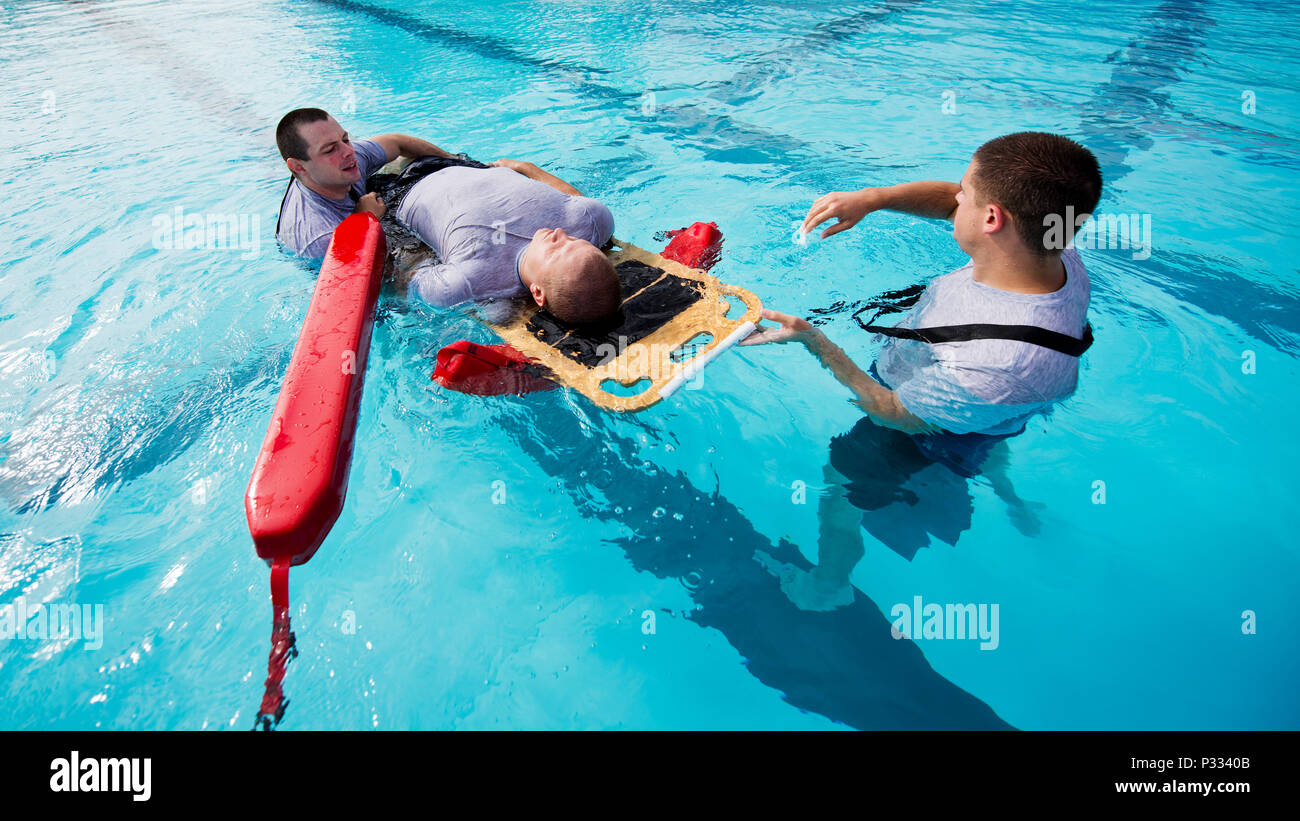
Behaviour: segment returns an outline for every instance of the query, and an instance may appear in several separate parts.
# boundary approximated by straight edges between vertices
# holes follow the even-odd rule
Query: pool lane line
[[[754,64],[734,74],[730,79],[713,83],[704,83],[697,87],[700,91],[712,89],[711,97],[733,105],[747,103],[760,96],[766,87],[792,74],[795,64],[863,32],[919,4],[920,0],[887,0],[880,6],[816,24],[810,32],[796,36],[787,42],[746,61]]]
[[[1080,104],[1080,129],[1102,166],[1105,183],[1109,185],[1132,171],[1126,162],[1132,150],[1149,148],[1153,141],[1140,122],[1134,122],[1133,116],[1155,119],[1155,115],[1172,109],[1172,104],[1163,89],[1179,84],[1204,43],[1204,29],[1213,22],[1205,12],[1203,0],[1167,0],[1154,10],[1140,36],[1130,41],[1125,48],[1106,59],[1114,65],[1109,79],[1095,88],[1090,100]]]
[[[480,54],[497,56],[514,64],[545,71],[553,79],[567,83],[583,97],[624,107],[624,121],[641,126],[642,132],[667,134],[704,152],[707,160],[775,165],[798,173],[809,168],[820,177],[837,176],[826,172],[827,167],[839,167],[843,170],[870,168],[878,170],[902,167],[876,164],[862,158],[850,160],[840,152],[826,155],[811,144],[790,135],[751,125],[706,106],[689,104],[655,106],[652,113],[643,113],[641,105],[647,91],[627,92],[576,71],[572,64],[560,71],[556,62],[530,58],[513,48],[481,35],[454,34],[454,29],[434,25],[407,13],[377,7],[354,0],[302,0],[314,4],[365,15],[409,34],[444,46],[468,43]],[[791,163],[791,156],[805,158],[811,162]]]
[[[232,94],[219,79],[191,60],[188,55],[135,20],[125,17],[95,0],[63,0],[91,19],[99,32],[114,42],[133,58],[141,56],[138,52],[145,51],[145,56],[155,58],[139,60],[139,64],[152,67],[160,72],[179,98],[188,100],[213,119],[222,120],[236,132],[270,132],[270,125],[245,114],[249,100],[241,100]],[[205,89],[205,96],[201,97],[190,92],[195,87]],[[185,82],[176,82],[173,76],[178,73],[185,75]],[[120,35],[119,29],[129,32],[130,38]],[[242,133],[252,141],[251,135]]]
[[[1161,113],[1174,111],[1166,90],[1180,83],[1206,43],[1206,29],[1214,25],[1204,0],[1166,0],[1155,9],[1142,33],[1107,60],[1115,65],[1108,80],[1096,87],[1089,102],[1083,103],[1080,129],[1086,145],[1099,157],[1105,186],[1112,186],[1133,170],[1127,161],[1132,154],[1154,145],[1150,130],[1132,116],[1154,120]],[[1217,261],[1193,252],[1174,254],[1163,252],[1128,268],[1130,273],[1212,316],[1221,317],[1248,334],[1266,341],[1280,352],[1295,356],[1300,353],[1295,340],[1285,340],[1272,327],[1286,330],[1300,338],[1300,301],[1279,289],[1273,289],[1240,276],[1227,287],[1204,287],[1222,284]]]
[[[573,72],[585,75],[607,75],[611,70],[563,60],[537,57],[514,47],[499,39],[429,22],[407,13],[351,0],[310,0],[313,4],[328,6],[350,12],[367,15],[374,19],[450,48],[487,58],[551,72]]]

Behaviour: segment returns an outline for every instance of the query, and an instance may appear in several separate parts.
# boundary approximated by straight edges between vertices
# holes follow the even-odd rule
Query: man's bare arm
[[[501,159],[491,164],[495,166],[506,167],[529,178],[542,182],[563,193],[573,196],[581,196],[581,192],[573,186],[557,177],[541,169],[533,163],[507,159]]]
[[[844,352],[819,330],[814,330],[802,340],[808,349],[840,382],[853,391],[857,398],[856,402],[876,424],[911,434],[938,431],[934,427],[910,413],[902,404],[896,392],[886,388],[854,364]]]
[[[391,133],[377,136],[370,138],[384,149],[387,162],[391,162],[399,156],[403,156],[413,159],[417,159],[428,156],[450,157],[455,156],[427,141],[404,134]]]
[[[960,184],[940,181],[919,181],[886,187],[868,187],[858,191],[832,192],[815,201],[805,219],[801,230],[808,232],[830,219],[838,219],[837,223],[827,228],[821,236],[825,238],[852,227],[870,212],[878,210],[892,210],[927,218],[951,219],[957,207],[956,195],[960,190]]]
[[[803,343],[814,356],[843,384],[856,394],[856,402],[876,424],[911,434],[935,432],[940,430],[910,413],[899,400],[896,392],[886,388],[854,364],[845,353],[819,330],[800,318],[765,309],[762,313],[763,318],[780,323],[775,327],[764,327],[741,342],[741,346],[795,341]]]

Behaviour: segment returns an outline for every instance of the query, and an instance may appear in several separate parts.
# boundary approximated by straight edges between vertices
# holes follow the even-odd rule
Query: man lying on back
[[[396,220],[415,234],[436,255],[399,274],[399,287],[431,304],[446,307],[469,301],[527,296],[561,320],[575,324],[596,321],[616,312],[622,299],[615,268],[598,248],[612,237],[613,218],[606,207],[532,164],[504,159],[486,166],[406,135],[391,134],[352,143],[336,121],[320,109],[300,109],[285,116],[277,132],[277,143],[294,178],[282,206],[278,233],[282,243],[302,256],[323,257],[335,227],[350,213],[366,211],[381,219],[391,206]],[[403,171],[389,203],[375,193],[365,193],[364,181],[370,174],[399,155],[422,158]]]

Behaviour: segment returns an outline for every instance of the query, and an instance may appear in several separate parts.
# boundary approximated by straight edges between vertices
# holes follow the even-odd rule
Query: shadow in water
[[[808,570],[812,565],[787,540],[773,546],[725,497],[696,488],[684,474],[667,470],[638,457],[636,443],[614,432],[615,421],[597,418],[585,424],[568,409],[555,408],[539,431],[527,425],[506,426],[518,445],[550,475],[558,478],[584,518],[616,522],[632,533],[610,541],[622,549],[637,570],[683,581],[696,607],[684,616],[700,626],[718,629],[745,658],[749,671],[765,684],[782,692],[789,704],[859,729],[1011,729],[990,707],[936,673],[913,642],[891,637],[890,622],[875,603],[854,589],[852,603],[828,612],[811,612],[794,607],[768,566],[773,561]]]

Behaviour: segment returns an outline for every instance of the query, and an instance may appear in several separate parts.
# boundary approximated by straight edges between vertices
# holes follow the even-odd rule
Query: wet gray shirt
[[[281,208],[277,238],[289,250],[301,256],[317,259],[324,258],[335,229],[355,209],[355,201],[349,197],[338,199],[329,198],[312,191],[295,178],[290,184]],[[372,140],[356,140],[353,144],[361,179],[352,185],[352,191],[358,198],[365,193],[365,179],[387,162],[385,150]]]
[[[488,168],[452,167],[433,173],[412,187],[397,210],[396,217],[436,252],[441,262],[430,261],[415,267],[409,293],[433,305],[445,307],[472,300],[519,296],[526,292],[519,274],[519,261],[538,228],[562,228],[570,235],[601,246],[613,235],[613,216],[607,208],[592,198],[568,195],[502,166]]]
[[[954,433],[1015,433],[1032,416],[1075,391],[1079,359],[1041,346],[1013,340],[984,339],[932,345],[912,340],[887,338],[875,364],[883,380],[896,391],[901,404],[916,417]],[[1077,252],[1071,247],[1062,253],[1068,279],[1060,290],[1046,294],[1024,294],[997,289],[975,281],[971,263],[930,283],[915,306],[894,327],[913,328],[979,323],[1035,325],[1080,339],[1090,298],[1090,282]]]

